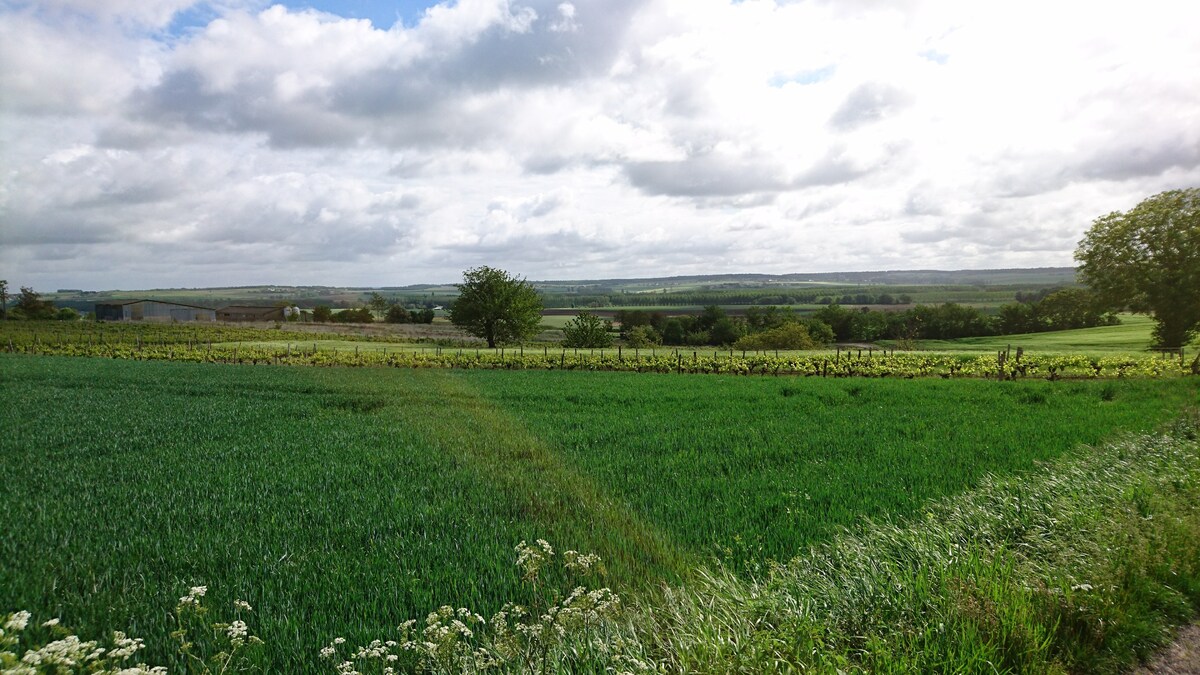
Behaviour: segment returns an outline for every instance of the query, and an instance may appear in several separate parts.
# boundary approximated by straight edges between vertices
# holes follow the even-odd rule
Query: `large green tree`
[[[1103,304],[1114,309],[1127,309],[1152,315],[1157,324],[1153,335],[1161,347],[1183,347],[1200,331],[1200,187],[1164,192],[1146,199],[1127,212],[1114,212],[1096,219],[1075,253],[1081,279],[1092,289]]]
[[[460,294],[449,307],[449,316],[452,323],[487,341],[489,348],[495,348],[497,344],[518,342],[533,336],[538,332],[541,321],[542,300],[529,282],[510,275],[502,270],[483,266],[466,270],[463,274],[463,283],[457,285]]]

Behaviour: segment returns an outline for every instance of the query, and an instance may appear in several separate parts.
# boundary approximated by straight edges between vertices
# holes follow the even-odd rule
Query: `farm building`
[[[285,307],[265,306],[232,305],[216,310],[216,318],[221,321],[237,322],[256,321],[285,321]]]
[[[95,316],[97,320],[112,321],[216,321],[216,313],[213,309],[191,305],[143,299],[117,303],[104,303],[95,305]]]

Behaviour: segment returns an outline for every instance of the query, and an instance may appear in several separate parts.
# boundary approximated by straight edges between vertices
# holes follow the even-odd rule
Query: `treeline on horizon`
[[[909,292],[864,292],[860,286],[834,289],[823,288],[811,291],[804,289],[762,289],[677,291],[658,293],[617,293],[581,294],[541,293],[545,307],[600,308],[618,306],[648,307],[659,306],[750,305],[766,306],[808,304],[877,304],[881,305],[908,304],[914,300]]]
[[[1071,288],[1018,294],[1018,301],[1001,306],[996,314],[989,314],[974,307],[953,303],[918,305],[902,311],[872,310],[866,307],[851,309],[834,302],[810,314],[803,315],[786,306],[749,307],[743,316],[730,316],[719,306],[709,305],[698,315],[667,316],[662,313],[639,310],[619,310],[613,316],[622,337],[633,346],[667,345],[672,346],[720,346],[741,349],[807,349],[835,342],[874,342],[880,340],[939,340],[1041,332],[1085,328],[1120,323],[1114,314],[1099,308],[1091,293],[1084,289]]]
[[[775,305],[907,305],[917,302],[998,302],[1046,287],[1038,283],[997,285],[971,285],[955,284],[924,286],[900,285],[893,286],[863,285],[721,289],[709,288],[683,291],[631,292],[612,288],[592,287],[576,292],[538,290],[544,306],[550,308],[669,307],[699,307],[710,305],[770,306]],[[369,303],[374,296],[382,296],[389,305],[398,304],[410,309],[432,309],[452,301],[456,293],[442,289],[415,292],[410,289],[382,289],[354,295],[338,292],[325,295],[306,289],[301,293],[276,292],[253,298],[229,296],[198,297],[193,294],[176,292],[149,292],[142,294],[151,299],[215,307],[235,304],[292,305],[311,310],[323,305],[336,309],[355,309]],[[69,307],[81,312],[91,311],[96,302],[129,301],[128,293],[117,297],[101,292],[94,292],[85,298],[52,298],[57,307]]]
[[[922,296],[957,297],[972,296],[993,298],[1003,296],[1020,298],[1024,293],[1035,293],[1029,285],[1006,286],[958,286],[866,288],[862,286],[826,287],[812,289],[792,288],[678,291],[626,293],[613,290],[595,293],[568,293],[537,291],[545,308],[560,308],[597,309],[613,307],[695,307],[713,305],[775,306],[782,305],[910,305]],[[296,302],[298,306],[309,308],[324,304],[336,309],[348,309],[368,304],[373,296],[383,296],[389,304],[397,304],[410,308],[432,308],[452,302],[454,294],[426,294],[373,292],[353,302],[343,299],[328,301],[301,299]]]

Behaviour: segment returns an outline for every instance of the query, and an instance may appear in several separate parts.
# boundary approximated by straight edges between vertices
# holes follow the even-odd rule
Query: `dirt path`
[[[1190,625],[1181,630],[1172,644],[1149,663],[1134,670],[1132,675],[1193,675],[1200,674],[1200,625]]]

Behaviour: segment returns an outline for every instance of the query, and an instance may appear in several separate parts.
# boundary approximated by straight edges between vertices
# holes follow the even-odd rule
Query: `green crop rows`
[[[252,328],[240,326],[203,324],[199,323],[83,322],[38,321],[34,322],[0,322],[0,347],[7,349],[39,345],[67,345],[101,347],[108,345],[129,345],[147,348],[173,346],[197,347],[205,345],[239,341],[245,342],[286,340],[309,343],[328,340],[345,340],[345,336],[337,334],[284,329],[291,324],[281,324],[279,329]],[[383,339],[377,336],[354,336],[357,341],[368,341]]]
[[[336,635],[361,643],[446,602],[488,612],[524,593],[511,559],[514,543],[539,537],[603,556],[612,588],[632,593],[682,578],[715,555],[739,569],[786,558],[865,517],[914,515],[927,500],[971,487],[987,472],[1037,471],[1038,462],[1124,429],[1151,427],[1199,398],[1195,378],[1090,381],[870,380],[723,377],[691,378],[651,374],[429,369],[251,368],[226,365],[0,355],[0,470],[6,479],[0,502],[0,610],[31,609],[39,616],[58,616],[85,635],[118,628],[148,639],[148,661],[168,661],[169,610],[190,585],[208,584],[214,606],[244,598],[254,605],[272,673],[314,669],[319,647]]]
[[[1162,354],[1108,354],[1101,356],[1082,354],[1027,354],[998,361],[996,355],[859,350],[840,352],[794,352],[781,354],[765,352],[607,350],[531,349],[489,350],[454,348],[423,350],[377,348],[349,349],[319,348],[316,341],[252,343],[188,341],[149,343],[139,340],[65,340],[28,335],[21,341],[15,339],[0,348],[11,353],[213,363],[416,368],[618,371],[661,373],[692,373],[773,376],[790,375],[829,377],[965,377],[1007,379],[1030,378],[1158,378],[1193,374],[1200,365],[1200,360],[1189,364],[1178,356]]]

